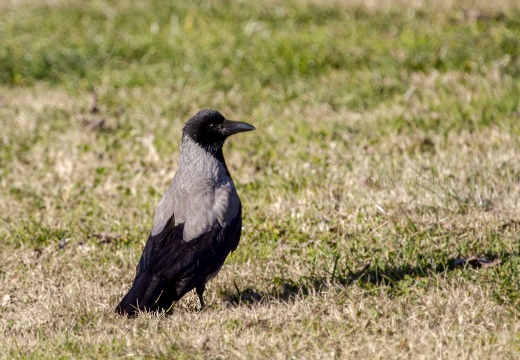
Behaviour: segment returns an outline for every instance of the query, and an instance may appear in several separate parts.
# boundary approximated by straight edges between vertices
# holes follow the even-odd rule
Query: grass
[[[0,355],[5,358],[448,358],[520,358],[520,248],[518,206],[520,199],[520,8],[514,0],[445,2],[394,0],[385,3],[297,0],[289,2],[201,1],[194,3],[59,0],[10,0],[0,3]],[[253,123],[258,130],[229,140],[224,151],[244,206],[242,243],[207,289],[207,310],[198,313],[196,295],[190,294],[177,305],[171,316],[143,314],[133,321],[115,316],[113,309],[133,280],[135,267],[152,223],[155,208],[176,170],[181,127],[199,108],[216,108],[228,117]],[[492,268],[454,267],[454,259],[482,254],[501,263]]]

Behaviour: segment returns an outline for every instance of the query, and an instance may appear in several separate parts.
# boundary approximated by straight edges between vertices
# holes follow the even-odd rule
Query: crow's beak
[[[243,122],[229,120],[225,120],[222,125],[222,129],[221,131],[223,135],[228,136],[238,133],[243,132],[251,131],[256,129],[255,127],[247,123]]]

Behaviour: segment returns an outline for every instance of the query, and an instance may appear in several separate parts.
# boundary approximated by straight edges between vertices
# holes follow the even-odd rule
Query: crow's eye
[[[218,128],[218,124],[212,123],[208,126],[212,129],[217,129]]]

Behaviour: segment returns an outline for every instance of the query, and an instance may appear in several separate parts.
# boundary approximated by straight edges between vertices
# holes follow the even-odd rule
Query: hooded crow
[[[217,275],[229,253],[237,248],[241,234],[241,203],[224,159],[222,148],[227,137],[237,133],[255,130],[252,125],[242,122],[228,120],[215,110],[201,110],[187,122],[183,128],[178,169],[171,184],[157,207],[154,223],[136,270],[136,275],[132,287],[116,308],[116,312],[122,315],[135,316],[138,311],[167,311],[173,303],[195,288],[202,308],[204,307],[203,294],[207,282]]]

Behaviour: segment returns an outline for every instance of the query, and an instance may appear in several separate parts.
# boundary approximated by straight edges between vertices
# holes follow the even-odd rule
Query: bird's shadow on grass
[[[349,270],[338,274],[333,272],[303,276],[296,280],[279,276],[273,279],[273,288],[269,291],[257,291],[251,288],[240,289],[235,282],[234,289],[226,289],[221,292],[221,298],[227,307],[251,306],[273,302],[292,302],[307,296],[319,293],[332,287],[348,287],[355,283],[371,286],[391,288],[399,288],[414,279],[423,279],[458,269],[478,268],[480,264],[460,262],[464,258],[449,258],[447,262],[434,267],[430,265],[420,266],[412,266],[408,264],[397,266],[375,265],[367,264],[358,271],[353,272]],[[520,256],[519,254],[507,253],[497,254],[490,252],[479,255],[491,261],[498,260],[497,264],[502,263],[511,257]]]

